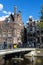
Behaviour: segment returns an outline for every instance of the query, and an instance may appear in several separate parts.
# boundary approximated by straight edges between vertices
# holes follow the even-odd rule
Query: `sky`
[[[17,8],[17,12],[20,11],[21,11],[22,19],[24,23],[25,24],[29,17],[30,16],[32,16],[34,20],[36,20],[40,18],[40,12],[42,3],[43,5],[43,0],[0,0],[0,20],[5,19],[3,18],[7,17],[12,13],[14,13],[14,7],[16,4]]]

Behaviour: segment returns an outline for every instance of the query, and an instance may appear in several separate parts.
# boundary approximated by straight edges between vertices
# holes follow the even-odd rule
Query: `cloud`
[[[31,16],[29,16],[29,18],[34,18]]]
[[[3,8],[3,4],[0,4],[0,10],[1,12]]]
[[[9,14],[11,14],[10,10],[8,13]]]
[[[11,13],[10,11],[3,10],[3,6],[4,8],[3,4],[0,3],[0,10],[4,15],[5,13],[5,16],[1,16],[0,19],[0,21],[6,20],[5,19],[7,16],[8,18]],[[12,13],[13,15],[13,12]]]
[[[7,11],[4,10],[3,12],[4,14],[8,14]]]
[[[14,12],[11,13],[14,15]]]
[[[8,18],[11,13],[9,10],[9,12],[5,11],[2,12],[7,15],[3,16],[0,17],[0,21],[6,20],[5,19],[7,16]],[[13,11],[12,14],[14,15]]]
[[[4,19],[7,17],[9,17],[9,15],[5,15],[7,16],[2,16],[0,17],[0,21],[6,20]]]
[[[10,15],[12,13],[9,11],[5,11],[4,9],[3,13],[6,14]]]
[[[8,15],[12,13],[9,11],[3,10],[3,6],[4,8],[3,4],[0,3],[0,11],[3,11],[1,12]]]

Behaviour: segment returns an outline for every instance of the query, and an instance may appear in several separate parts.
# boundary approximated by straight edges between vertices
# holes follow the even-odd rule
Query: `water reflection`
[[[29,59],[28,60],[30,63],[25,64],[28,65],[43,65],[43,57],[29,57],[25,59]]]
[[[23,61],[19,61],[13,60],[14,61],[10,60],[8,61],[4,64],[0,64],[1,65],[43,65],[43,57],[26,57],[26,59],[25,57]]]

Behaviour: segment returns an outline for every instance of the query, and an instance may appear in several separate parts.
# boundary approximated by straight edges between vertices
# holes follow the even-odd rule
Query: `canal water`
[[[0,63],[0,65],[43,65],[43,57],[27,57],[22,60],[20,60],[16,61],[18,60],[13,60],[12,62],[12,60],[8,62],[8,61],[5,63],[4,64]]]

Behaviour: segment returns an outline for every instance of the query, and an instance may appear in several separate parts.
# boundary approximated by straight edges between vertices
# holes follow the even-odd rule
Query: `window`
[[[3,33],[3,37],[6,37],[5,33],[4,35]]]
[[[32,28],[34,33],[35,30],[35,27]]]
[[[17,43],[17,38],[16,35],[13,39],[13,43]]]
[[[43,34],[43,30],[41,30],[41,34]]]
[[[1,33],[0,36],[1,38]]]
[[[8,33],[8,37],[12,37],[12,34],[10,33]]]
[[[19,25],[22,26],[21,22]]]
[[[12,43],[12,39],[8,39],[7,42],[8,43],[12,44],[10,43]]]
[[[37,37],[37,43],[40,43],[40,39],[41,38]]]
[[[43,37],[41,37],[41,40],[43,44]]]
[[[1,33],[3,34],[3,37],[6,37],[6,32]]]
[[[8,31],[8,37],[12,37],[12,32],[10,31]]]
[[[30,27],[32,27],[32,23],[31,22]]]
[[[32,31],[32,27],[31,26],[30,31]]]
[[[37,34],[40,35],[40,31],[37,31]]]

